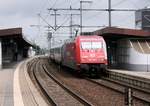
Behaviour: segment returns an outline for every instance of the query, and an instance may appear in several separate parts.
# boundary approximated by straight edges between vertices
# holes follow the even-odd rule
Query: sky
[[[36,43],[42,47],[48,47],[47,40],[47,35],[48,27],[47,29],[48,24],[52,26],[54,25],[54,16],[50,15],[55,13],[53,12],[55,11],[48,11],[48,8],[70,8],[70,6],[73,8],[80,8],[80,0],[1,0],[0,3],[0,29],[19,27],[23,27],[23,32],[25,37],[32,42]],[[108,26],[108,12],[96,11],[91,12],[87,11],[83,11],[83,25],[86,26]],[[115,11],[117,12],[112,12],[112,26],[124,28],[135,28],[135,17],[134,12],[119,12]],[[131,9],[140,9],[145,7],[150,6],[150,1],[148,0],[112,0],[112,8],[118,9],[116,8]],[[80,12],[78,11],[57,11],[58,14],[57,19],[57,25],[66,25],[66,26],[70,25],[70,14],[79,14],[77,15],[73,15],[73,25],[79,25],[80,23],[80,15],[79,17]],[[67,39],[70,34],[69,33],[69,28],[62,28],[62,27],[55,31],[51,29],[49,30],[55,34],[53,34],[54,38],[52,40],[54,45],[61,43],[66,37]],[[108,8],[108,0],[89,0],[93,2],[91,3],[83,3],[82,6],[83,9],[104,9]],[[84,28],[83,31],[88,31],[88,32],[96,30],[101,28],[103,27],[96,27],[92,28]],[[73,30],[78,29],[78,27],[74,27]],[[40,18],[38,14],[40,14]]]

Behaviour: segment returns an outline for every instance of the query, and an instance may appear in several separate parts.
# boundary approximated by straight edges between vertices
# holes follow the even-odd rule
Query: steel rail
[[[50,78],[54,80],[54,81],[66,91],[79,101],[80,101],[80,103],[84,104],[86,106],[94,106],[94,105],[82,97],[78,94],[73,91],[73,90],[69,88],[61,82],[53,75],[48,72],[47,73],[47,68],[43,65],[42,65],[44,70]]]
[[[137,11],[137,9],[82,9],[82,11]],[[59,11],[57,10],[66,11],[80,11],[80,8],[54,8],[56,9],[52,8],[48,8],[48,10],[55,10]],[[148,9],[147,11],[149,11]]]
[[[53,106],[57,106],[53,99],[49,96],[48,92],[46,92],[45,88],[42,86],[35,73],[37,65],[38,66],[40,66],[36,63],[39,61],[35,60],[37,61],[33,60],[34,62],[34,64],[32,64],[33,70],[31,70],[33,74],[33,76],[37,84],[44,95],[47,99],[49,103]]]
[[[112,90],[120,93],[125,95],[125,89],[127,88],[131,88],[133,90],[138,90],[140,89],[133,88],[125,85],[121,83],[117,82],[113,80],[109,80],[101,78],[103,79],[101,80],[107,81],[111,83],[118,84],[120,86],[124,87],[124,89],[120,89],[120,90],[116,88],[109,86],[106,84],[102,83],[98,81],[96,81],[93,79],[86,78],[86,80],[87,80],[100,86],[103,86],[109,89],[113,89]],[[144,102],[149,103],[149,99],[145,99],[135,94],[132,94],[133,97],[139,100],[144,101]],[[145,92],[144,91],[144,93],[145,93]]]
[[[103,86],[107,88],[112,89],[112,90],[123,94],[124,92],[121,90],[116,89],[107,85],[108,84],[101,83],[97,81],[94,80],[96,79],[85,78],[86,80],[100,86]],[[108,82],[110,82],[109,80]],[[104,81],[105,81],[105,80],[104,79]]]

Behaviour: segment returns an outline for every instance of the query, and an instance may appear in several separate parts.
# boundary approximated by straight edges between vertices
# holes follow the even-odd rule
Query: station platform
[[[14,68],[10,68],[12,69],[4,69],[0,70],[0,105],[3,106],[13,106],[14,102],[13,98],[14,100],[13,93],[13,80]]]
[[[135,77],[143,78],[149,80],[150,80],[150,72],[143,72],[130,70],[114,69],[108,69],[111,71],[120,73],[128,75]]]
[[[35,87],[31,81],[27,73],[25,65],[26,63],[26,61],[21,61],[23,62],[14,63],[9,66],[6,66],[2,69],[0,69],[0,106],[48,106],[47,104]]]

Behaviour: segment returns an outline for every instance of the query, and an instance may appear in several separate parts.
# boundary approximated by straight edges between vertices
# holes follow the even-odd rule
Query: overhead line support
[[[111,27],[111,10],[112,12],[111,7],[111,0],[109,0],[108,3],[108,7],[109,19],[109,27]]]
[[[56,10],[67,11],[80,11],[80,8],[70,8],[72,9],[68,8],[55,8]],[[82,11],[109,11],[109,9],[82,9]],[[137,11],[137,9],[111,9],[111,11]],[[49,9],[47,10],[51,10],[53,9]]]

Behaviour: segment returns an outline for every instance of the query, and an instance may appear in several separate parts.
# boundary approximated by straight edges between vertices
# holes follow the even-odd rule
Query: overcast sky
[[[36,15],[40,13],[43,18],[51,25],[53,26],[54,24],[54,16],[49,15],[54,13],[53,11],[49,11],[46,9],[51,8],[69,8],[70,6],[73,8],[79,8],[80,6],[80,0],[1,0],[0,3],[0,28],[2,29],[6,28],[21,27],[23,28],[23,32],[26,37],[31,40],[43,46],[47,44],[42,42],[46,42],[46,36],[47,29],[42,26],[47,26],[47,24],[41,19]],[[135,19],[134,16],[134,12],[112,12],[112,26],[127,28],[135,28],[135,24],[134,23]],[[88,26],[92,25],[93,26],[99,26],[108,25],[108,13],[106,12],[91,12],[85,11],[87,12],[83,12],[83,25]],[[150,0],[112,0],[112,8],[121,8],[136,9],[140,9],[150,5]],[[87,9],[88,8],[92,9],[93,8],[108,8],[108,1],[106,0],[90,0],[93,2],[91,3],[85,3],[83,4],[83,8]],[[59,14],[61,14],[57,19],[57,24],[60,25],[69,25],[70,19],[70,15],[66,15],[72,13],[70,12],[62,11],[58,11]],[[67,33],[62,35],[58,34],[58,36],[62,36],[63,37],[58,37],[55,35],[56,36],[55,40],[64,38],[64,36],[68,36],[69,30],[69,29],[60,28],[57,32],[58,33]],[[73,24],[79,24],[80,22],[80,18],[78,15],[74,16],[73,17]],[[84,31],[92,31],[100,28],[88,28],[84,29],[82,30]],[[40,28],[36,27],[31,27],[31,25],[41,25],[41,27]],[[71,12],[74,14],[79,14],[79,12]]]

